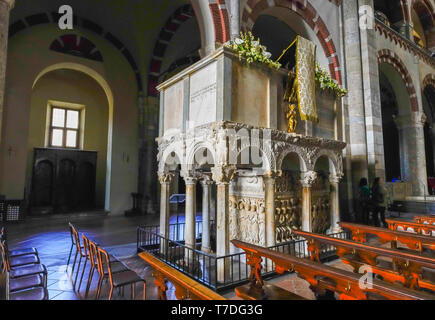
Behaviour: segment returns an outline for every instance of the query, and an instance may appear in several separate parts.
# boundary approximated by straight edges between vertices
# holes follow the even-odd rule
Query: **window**
[[[51,110],[50,133],[49,143],[50,147],[65,148],[78,148],[79,144],[80,112],[79,110],[69,109],[65,108],[53,107]]]

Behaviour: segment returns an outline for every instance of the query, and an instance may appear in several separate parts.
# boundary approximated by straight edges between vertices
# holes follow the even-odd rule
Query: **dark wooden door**
[[[44,212],[64,213],[85,210],[90,210],[95,208],[95,196],[96,174],[97,152],[63,149],[41,148],[35,148],[34,153],[34,161],[31,197],[31,212],[40,213],[44,207]],[[48,206],[52,210],[46,210]]]

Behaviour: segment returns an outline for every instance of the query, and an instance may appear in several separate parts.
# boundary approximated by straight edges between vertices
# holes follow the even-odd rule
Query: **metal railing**
[[[232,288],[248,281],[250,270],[246,260],[246,253],[243,251],[224,256],[218,257],[212,254],[208,254],[186,245],[181,241],[177,241],[163,237],[156,232],[156,227],[138,227],[137,232],[138,241],[137,246],[138,252],[145,251],[152,254],[172,267],[189,276],[199,282],[216,291],[220,291]],[[278,244],[269,248],[270,249],[302,258],[309,258],[307,247],[307,240],[301,239]],[[276,276],[275,265],[270,261],[263,261],[262,277],[265,278]],[[329,260],[335,256],[335,248],[332,246],[324,246],[321,250],[321,257],[322,261]],[[330,236],[343,239],[349,239],[351,235],[347,232],[343,232],[328,235]]]
[[[185,240],[185,223],[176,223],[174,224],[170,224],[169,227],[169,239],[173,241],[180,242],[184,242]],[[148,232],[154,233],[156,234],[160,234],[160,226],[141,226],[142,229]],[[196,239],[201,239],[202,233],[202,221],[196,221],[195,231],[196,233]],[[147,243],[143,243],[144,246]],[[210,222],[213,223],[213,221]],[[139,237],[138,240],[139,242]]]

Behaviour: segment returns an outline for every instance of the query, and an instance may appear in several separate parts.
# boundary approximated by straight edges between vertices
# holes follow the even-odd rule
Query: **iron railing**
[[[157,233],[158,227],[138,227],[137,232],[137,246],[138,252],[145,251],[155,256],[174,268],[187,275],[206,286],[216,291],[226,290],[247,282],[249,277],[250,270],[246,260],[246,253],[243,251],[220,257],[197,250],[184,244],[184,237],[181,242],[165,238]],[[302,258],[309,258],[307,250],[307,240],[301,239],[278,244],[269,248],[276,251],[296,256]],[[271,261],[263,261],[262,277],[265,278],[276,276],[275,267]],[[332,246],[324,246],[321,250],[321,256],[322,261],[329,260],[335,256],[335,248]],[[349,239],[351,235],[347,232],[343,232],[328,235],[330,236],[343,239]],[[201,240],[197,236],[197,243]]]

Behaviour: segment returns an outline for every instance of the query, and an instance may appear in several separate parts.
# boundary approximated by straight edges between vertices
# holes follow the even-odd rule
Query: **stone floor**
[[[71,274],[75,249],[73,255],[70,265],[66,266],[71,245],[70,235],[68,229],[68,222],[72,222],[76,226],[80,233],[85,233],[89,239],[94,240],[123,262],[127,266],[134,271],[147,282],[147,299],[157,299],[157,291],[152,274],[151,268],[141,259],[136,254],[136,228],[140,225],[158,225],[158,216],[135,217],[113,216],[102,213],[95,212],[80,214],[33,218],[27,218],[25,222],[6,224],[9,248],[37,247],[41,261],[48,269],[48,284],[49,296],[51,300],[72,300],[95,299],[98,278],[95,274],[88,293],[86,294],[85,289],[89,272],[89,265],[85,270],[80,290],[78,286],[83,268],[81,266],[75,290],[73,285],[76,275],[76,270]],[[268,281],[274,284],[308,299],[314,299],[314,296],[309,288],[308,283],[293,274],[288,274]],[[126,287],[124,297],[115,292],[113,299],[131,299],[130,289]],[[328,264],[351,271],[350,267],[336,260]],[[103,284],[101,299],[108,299],[108,284]],[[139,283],[136,288],[136,299],[142,299],[142,287]],[[232,290],[222,294],[229,299],[238,299]],[[169,299],[175,299],[173,287],[169,283]],[[412,219],[412,215],[402,214],[401,219],[407,220]]]

